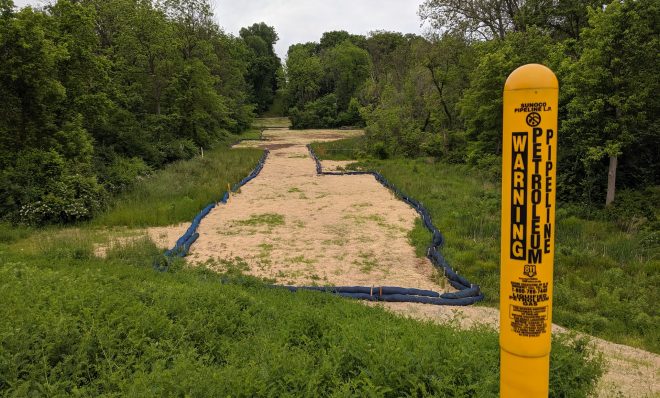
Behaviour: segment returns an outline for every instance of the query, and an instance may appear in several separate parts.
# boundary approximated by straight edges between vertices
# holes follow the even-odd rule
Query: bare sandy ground
[[[429,260],[417,258],[406,237],[418,215],[370,176],[318,176],[305,146],[309,142],[332,140],[355,135],[360,131],[310,130],[303,131],[265,130],[266,142],[249,142],[241,145],[270,148],[271,154],[261,174],[232,197],[227,205],[216,207],[199,226],[200,238],[191,251],[188,262],[222,271],[227,260],[243,259],[247,265],[245,272],[286,284],[351,285],[391,285],[442,290]],[[608,368],[598,387],[598,397],[660,397],[660,355],[595,338],[591,338],[608,363]],[[475,306],[458,308],[408,303],[366,303],[366,305],[379,305],[391,311],[414,318],[439,323],[451,323],[465,329],[484,324],[494,328],[500,327],[498,309]],[[170,248],[189,224],[149,229],[150,236],[163,248]],[[324,170],[343,169],[349,161],[324,161]],[[553,333],[564,333],[566,329],[553,324]]]
[[[189,261],[194,264],[204,264],[220,271],[227,261],[239,257],[247,263],[246,273],[275,280],[277,283],[301,285],[359,285],[372,286],[389,285],[439,290],[440,286],[434,280],[434,269],[427,259],[418,259],[406,236],[412,228],[417,215],[409,206],[398,200],[371,176],[319,176],[305,145],[310,142],[335,139],[355,135],[356,131],[339,132],[322,130],[301,131],[279,131],[267,130],[264,135],[270,140],[266,142],[252,142],[247,145],[267,147],[271,153],[259,177],[242,188],[240,192],[231,197],[227,206],[218,206],[201,223],[199,229],[200,237],[191,250]]]

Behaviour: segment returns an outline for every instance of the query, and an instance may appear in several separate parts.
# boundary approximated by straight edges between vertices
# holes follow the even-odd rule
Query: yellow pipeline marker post
[[[501,250],[500,307],[500,396],[504,398],[519,397],[523,398],[549,397],[549,361],[551,335],[554,246],[558,99],[558,82],[553,72],[543,65],[529,64],[516,69],[508,78],[504,87]]]

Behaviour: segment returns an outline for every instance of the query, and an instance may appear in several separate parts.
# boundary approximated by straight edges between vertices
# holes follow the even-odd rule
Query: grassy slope
[[[163,170],[158,172],[126,194],[118,198],[109,210],[95,219],[92,224],[99,226],[123,226],[136,227],[168,225],[191,220],[197,212],[210,203],[219,200],[227,189],[227,184],[234,184],[250,173],[257,163],[262,154],[262,150],[252,149],[229,149],[225,147],[219,148],[206,152],[204,158],[198,157],[188,161],[182,161],[171,164]]]
[[[43,242],[43,234],[56,234],[56,229],[0,245],[0,362],[0,396],[59,395],[94,396],[103,394],[126,396],[394,396],[497,397],[498,385],[498,336],[491,330],[464,331],[398,317],[386,311],[321,293],[297,292],[268,288],[252,279],[229,275],[231,284],[221,284],[221,276],[208,272],[182,269],[162,274],[151,270],[151,260],[159,251],[146,239],[109,251],[107,259],[95,258],[85,239],[61,239],[33,247],[32,251],[21,250],[31,238]],[[583,341],[563,340],[553,346],[551,378],[553,396],[585,397],[602,370],[600,359],[591,359]]]
[[[660,299],[660,249],[651,236],[643,232],[624,232],[612,223],[581,219],[560,208],[557,212],[557,233],[555,271],[554,322],[617,342],[660,352],[660,315],[657,304]],[[486,294],[488,304],[495,305],[499,302],[500,185],[463,166],[438,163],[433,164],[422,160],[396,160],[362,162],[362,167],[379,171],[406,193],[421,201],[430,211],[437,227],[446,235],[446,245],[443,251],[451,265],[460,273],[465,275],[473,282],[481,285]],[[421,256],[431,239],[419,220],[410,235]],[[334,155],[329,151],[325,157]]]

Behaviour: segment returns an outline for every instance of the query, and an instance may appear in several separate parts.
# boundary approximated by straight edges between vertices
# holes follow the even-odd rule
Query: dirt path
[[[371,176],[318,176],[305,144],[315,141],[331,140],[356,135],[357,131],[342,132],[319,130],[304,131],[266,130],[265,135],[269,141],[248,144],[270,148],[271,153],[259,177],[249,183],[230,199],[226,206],[218,206],[204,219],[199,228],[200,237],[191,250],[189,261],[222,270],[226,261],[240,257],[247,265],[246,273],[272,279],[279,283],[300,285],[317,284],[378,286],[389,285],[440,290],[440,286],[433,281],[434,269],[428,260],[418,258],[406,235],[412,230],[417,215],[409,206],[398,200]]]

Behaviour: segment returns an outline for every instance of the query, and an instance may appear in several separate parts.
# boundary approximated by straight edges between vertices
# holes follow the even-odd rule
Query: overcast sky
[[[323,32],[334,30],[344,30],[357,34],[365,34],[374,30],[386,30],[421,34],[420,21],[416,11],[423,0],[212,0],[216,20],[227,32],[237,35],[241,27],[248,26],[256,22],[264,22],[275,27],[280,39],[276,46],[277,52],[283,59],[290,44],[319,40]],[[18,7],[28,4],[37,5],[44,4],[45,0],[13,0]]]

